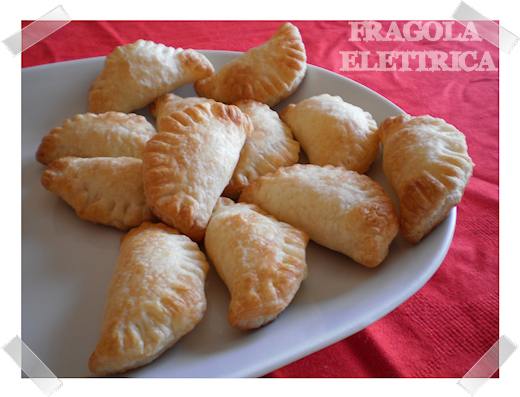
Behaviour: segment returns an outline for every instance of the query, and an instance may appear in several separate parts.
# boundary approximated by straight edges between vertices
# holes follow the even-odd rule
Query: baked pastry
[[[194,97],[182,97],[177,95],[173,93],[167,93],[155,99],[149,106],[150,112],[155,119],[160,119],[164,116],[168,116],[172,113],[178,111],[182,111],[188,108],[197,104],[202,103],[213,102],[213,100],[208,98],[200,97],[192,96]]]
[[[243,189],[239,202],[254,203],[281,221],[288,223],[309,234],[310,239],[323,246],[347,255],[355,261],[368,267],[374,267],[380,264],[388,254],[389,246],[398,233],[398,217],[394,202],[382,187],[367,176],[341,167],[321,166],[310,164],[296,164],[292,166],[280,168],[276,171],[259,178]]]
[[[215,101],[211,99],[202,97],[188,97],[184,98],[172,93],[168,93],[159,97],[153,102],[151,103],[149,108],[152,116],[156,118],[156,124],[161,125],[162,118],[168,116],[174,112],[181,111],[200,103],[209,103]]]
[[[246,141],[241,153],[240,158],[230,182],[223,193],[230,198],[237,199],[242,189],[259,176],[275,171],[279,167],[292,165],[299,160],[300,144],[294,139],[290,128],[280,120],[278,113],[265,104],[251,100],[243,100],[234,104],[250,117],[253,124],[253,131],[251,135]]]
[[[399,200],[400,226],[402,237],[410,243],[417,243],[447,216],[452,208],[460,202],[473,171],[474,164],[468,153],[466,141],[464,134],[443,120],[426,115],[417,117],[404,114],[395,117],[389,117],[379,126],[379,133],[383,146],[383,170]]]
[[[73,208],[81,219],[125,230],[135,227],[146,221],[153,221],[157,220],[146,204],[143,187],[142,176],[142,161],[136,158],[124,157],[113,158],[109,157],[84,158],[68,157],[62,157],[55,160],[48,165],[42,175],[41,182],[46,189],[58,195]]]
[[[65,120],[61,127],[55,127],[43,138],[36,154],[36,160],[45,165],[60,157],[68,156],[81,157],[132,157],[141,158],[141,153],[146,143],[156,132],[155,127],[143,116],[135,114],[129,114],[118,112],[108,112],[101,114],[88,113],[75,115],[72,119]]]
[[[281,112],[280,117],[291,129],[295,137],[300,143],[303,150],[307,155],[310,163],[320,165],[342,166],[350,170],[365,173],[378,155],[379,149],[379,140],[377,132],[377,124],[371,114],[356,106],[346,102],[341,97],[322,94],[304,100],[296,104],[290,104]]]
[[[208,257],[231,294],[228,319],[229,323],[236,328],[244,330],[258,328],[274,320],[289,305],[299,288],[301,283],[307,276],[307,267],[305,259],[305,251],[309,238],[307,234],[286,223],[280,222],[254,204],[237,203],[227,198],[220,198],[217,203],[207,229],[204,244]]]
[[[225,65],[213,75],[195,82],[194,87],[197,93],[201,96],[214,99],[218,101],[230,104],[242,99],[251,99],[265,103],[272,107],[290,95],[297,89],[306,73],[306,53],[300,32],[297,27],[287,22],[282,24],[274,35],[266,42],[249,50]]]
[[[250,118],[237,107],[214,102],[195,105],[181,112],[175,112],[161,119],[157,127],[161,131],[149,140],[143,153],[143,177],[145,194],[149,207],[162,221],[196,241],[202,240],[215,203],[229,182],[238,161],[241,150],[253,127]]]
[[[201,320],[206,309],[205,281],[209,266],[198,245],[185,236],[161,223],[147,223],[126,233],[121,239],[120,251],[110,283],[104,312],[99,341],[89,361],[89,369],[94,373],[103,375],[117,373],[142,366],[151,362],[193,329]]]
[[[88,99],[89,112],[102,113],[109,111],[118,111],[127,113],[145,107],[158,97],[177,88],[182,85],[213,75],[214,69],[205,56],[191,49],[175,48],[140,39],[134,43],[116,47],[112,53],[108,55],[103,68],[90,87]]]

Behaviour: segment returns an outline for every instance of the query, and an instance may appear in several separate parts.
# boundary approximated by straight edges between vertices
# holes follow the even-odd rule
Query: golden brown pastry
[[[155,118],[159,118],[163,115],[168,115],[171,113],[178,111],[182,111],[189,107],[193,106],[200,103],[210,103],[215,101],[208,98],[194,96],[184,97],[179,96],[173,93],[167,93],[157,98],[150,104],[149,108],[151,113]]]
[[[145,197],[150,208],[163,222],[175,228],[196,241],[202,240],[215,203],[229,182],[238,161],[241,150],[253,127],[250,118],[237,107],[214,102],[195,105],[181,112],[175,112],[168,116],[162,118],[157,128],[161,131],[149,140],[143,153],[143,174]]]
[[[307,276],[307,265],[305,259],[305,251],[309,238],[307,234],[286,223],[280,222],[254,204],[236,203],[227,198],[220,198],[217,203],[207,229],[204,244],[208,257],[231,293],[228,320],[232,326],[241,330],[258,328],[274,320],[289,305],[299,288],[301,283]]]
[[[209,266],[198,245],[185,236],[161,223],[144,223],[139,227],[131,230],[122,237],[120,251],[110,283],[102,323],[100,339],[89,361],[89,368],[93,373],[106,375],[121,372],[150,363],[190,331],[200,322],[206,309],[205,281]]]
[[[60,157],[68,156],[81,157],[132,157],[141,158],[141,153],[146,143],[156,132],[155,127],[147,121],[145,117],[140,115],[117,112],[108,112],[101,114],[88,113],[75,115],[72,119],[65,120],[61,127],[55,127],[43,138],[36,154],[36,160],[45,165]]]
[[[377,132],[377,124],[371,114],[356,106],[346,102],[341,97],[322,94],[304,100],[296,104],[290,104],[281,112],[280,117],[291,129],[295,137],[300,143],[302,148],[307,155],[310,163],[320,165],[342,166],[350,170],[365,173],[378,155],[379,149],[379,140]]]
[[[158,121],[157,124],[161,124],[159,122],[163,117],[168,116],[172,113],[178,111],[182,111],[190,107],[200,103],[206,103],[213,102],[213,100],[208,98],[200,97],[181,97],[173,93],[168,93],[155,99],[155,101],[150,104],[150,111],[152,115]]]
[[[308,233],[311,240],[330,249],[341,252],[359,263],[368,267],[376,267],[387,257],[389,246],[398,233],[398,220],[396,208],[392,200],[382,187],[367,176],[341,167],[323,166],[308,164],[296,164],[289,167],[280,168],[273,173],[260,177],[244,189],[238,201],[256,204],[279,220],[290,224]]]
[[[251,99],[265,103],[272,107],[291,94],[297,89],[306,73],[306,51],[298,28],[291,23],[287,22],[282,24],[274,35],[266,42],[256,47],[250,49],[245,53],[225,65],[212,76],[195,82],[194,87],[197,93],[201,96],[214,99],[218,101],[230,104],[243,99]]]
[[[232,178],[224,193],[228,197],[237,199],[242,189],[259,176],[275,171],[279,167],[292,165],[299,160],[300,144],[295,140],[289,127],[279,119],[278,113],[265,104],[251,100],[243,100],[234,104],[250,117],[254,127],[251,136],[246,140]]]
[[[417,243],[447,216],[452,208],[460,202],[471,176],[474,165],[468,154],[465,136],[453,126],[438,118],[434,118],[428,115],[416,117],[405,114],[388,118],[379,126],[379,133],[383,146],[383,170],[399,200],[401,234],[409,243]]]
[[[48,165],[42,175],[42,185],[48,190],[57,194],[75,210],[78,216],[82,219],[124,230],[139,226],[143,222],[157,220],[146,204],[143,187],[142,176],[142,161],[136,158],[124,157],[113,158],[109,157],[84,158],[68,157],[62,157],[55,160]]]
[[[183,85],[212,75],[214,71],[213,67],[205,56],[191,49],[175,48],[140,39],[134,43],[116,47],[112,53],[108,55],[103,68],[90,87],[88,100],[89,106],[89,112],[100,113],[111,111],[130,112],[145,107],[158,97]]]

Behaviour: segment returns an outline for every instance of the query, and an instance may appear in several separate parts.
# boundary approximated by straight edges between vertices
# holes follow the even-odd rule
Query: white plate
[[[57,377],[92,377],[88,369],[88,360],[97,343],[108,284],[118,255],[121,231],[80,220],[72,209],[57,196],[45,190],[39,182],[44,166],[35,161],[35,153],[43,137],[54,127],[76,114],[87,112],[87,93],[90,85],[103,66],[104,58],[100,57],[22,69],[22,339]],[[378,268],[368,269],[339,254],[310,242],[307,252],[309,277],[302,285],[290,306],[272,323],[258,330],[245,332],[234,329],[227,322],[229,294],[213,269],[209,272],[207,284],[208,307],[204,318],[191,333],[151,364],[123,375],[134,377],[258,377],[332,344],[361,330],[387,314],[409,298],[425,284],[440,266],[449,248],[455,227],[456,213],[454,208],[448,218],[418,245],[412,246],[398,236],[391,245],[389,257]],[[279,111],[289,103],[296,103],[310,96],[325,93],[336,95],[371,112],[378,123],[402,111],[386,99],[363,86],[332,72],[310,65],[306,77],[297,92],[276,107]],[[201,50],[218,69],[239,53]],[[379,156],[368,175],[383,185],[395,200],[383,173]],[[174,91],[183,97],[196,95],[191,84]],[[152,118],[145,108],[139,113]]]

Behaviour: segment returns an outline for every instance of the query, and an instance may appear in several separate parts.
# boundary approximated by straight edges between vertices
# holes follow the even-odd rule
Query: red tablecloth
[[[266,375],[275,377],[462,377],[498,339],[498,124],[499,50],[486,41],[465,33],[465,28],[453,21],[424,21],[418,24],[384,21],[381,30],[374,32],[373,41],[368,41],[371,25],[351,24],[345,21],[291,21],[300,29],[307,51],[308,63],[325,68],[354,80],[379,93],[412,115],[428,114],[445,119],[466,134],[470,154],[476,164],[473,177],[458,208],[456,230],[450,250],[440,268],[427,284],[408,300],[385,317],[352,336]],[[282,21],[203,21],[104,22],[74,21],[22,53],[22,68],[55,62],[107,55],[116,47],[143,38],[175,47],[202,49],[245,51],[266,41],[276,30]],[[394,65],[397,70],[382,70],[377,51],[399,51],[386,66]],[[409,51],[418,51],[428,55],[423,61],[418,54],[414,60]],[[361,53],[356,54],[351,51],[368,52],[367,65],[363,65]],[[437,67],[430,62],[431,57],[441,60]],[[449,40],[459,35],[467,41]],[[410,61],[407,69],[403,63],[405,57]],[[421,25],[426,26],[422,32],[417,27]],[[384,39],[394,39],[404,36],[402,41]],[[422,70],[433,67],[439,70]],[[442,70],[445,65],[452,70]]]

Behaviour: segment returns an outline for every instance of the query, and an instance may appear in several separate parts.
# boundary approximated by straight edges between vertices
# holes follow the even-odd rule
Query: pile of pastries
[[[64,199],[82,219],[124,230],[118,258],[110,284],[99,341],[88,363],[91,372],[111,375],[150,363],[197,325],[206,310],[205,279],[211,263],[231,293],[228,321],[238,329],[254,329],[273,321],[289,305],[307,275],[306,248],[310,239],[367,267],[377,267],[388,254],[389,246],[400,230],[403,238],[415,245],[438,224],[460,200],[474,168],[462,133],[442,120],[429,116],[415,117],[405,114],[387,119],[378,126],[369,113],[337,96],[324,93],[287,106],[280,114],[271,108],[296,91],[307,71],[306,50],[298,28],[285,22],[269,40],[237,57],[217,71],[205,56],[193,50],[177,49],[143,40],[116,48],[106,59],[104,66],[88,92],[89,112],[66,120],[43,138],[35,158],[46,166],[42,176],[42,186]],[[383,146],[383,170],[399,200],[399,211],[386,191],[365,174]],[[176,88],[192,82],[198,97],[182,98],[172,93]],[[156,125],[133,112],[148,105]],[[298,163],[301,150],[307,155],[309,163]]]

